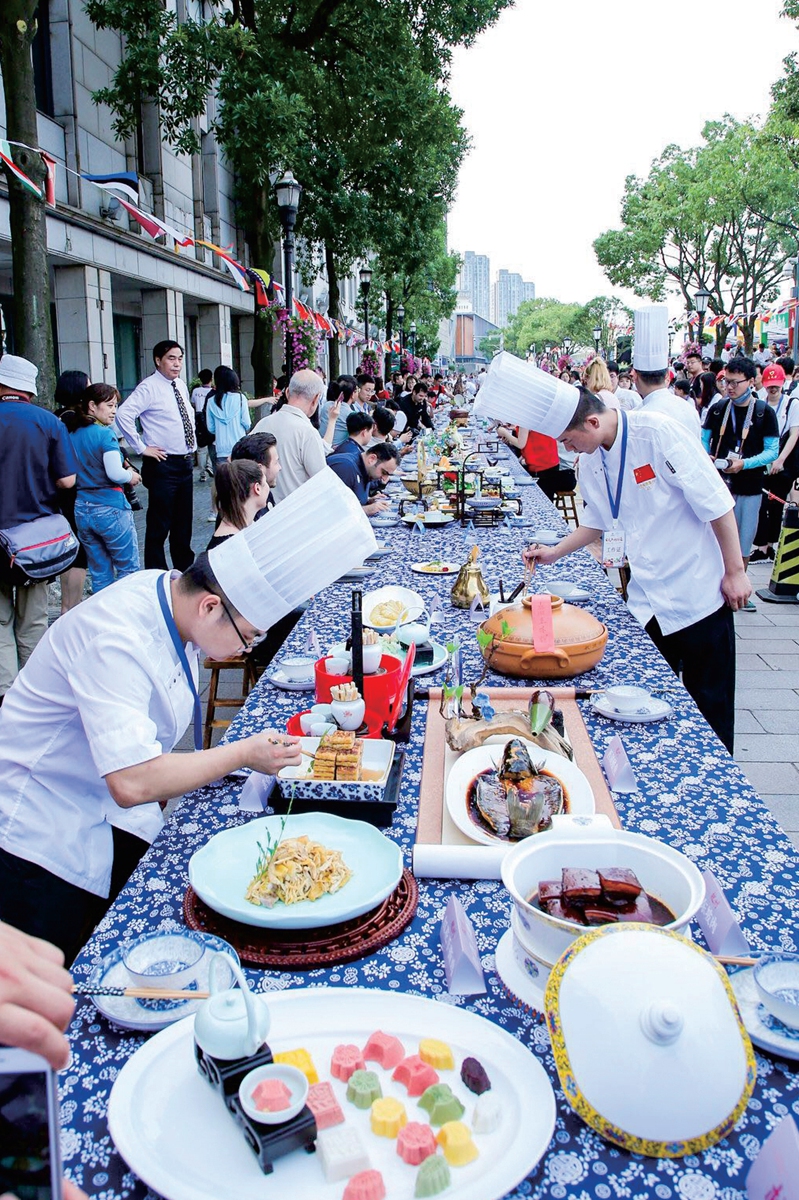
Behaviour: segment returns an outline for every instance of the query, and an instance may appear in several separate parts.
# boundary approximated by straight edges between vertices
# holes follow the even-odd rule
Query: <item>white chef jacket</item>
[[[149,570],[127,576],[84,601],[51,626],[6,695],[0,714],[0,844],[8,853],[37,864],[73,885],[105,898],[109,895],[114,839],[107,815],[114,804],[103,777],[112,772],[153,759],[174,749],[193,716],[193,698],[161,611],[156,587],[161,571]],[[186,655],[197,686],[199,650],[188,643]],[[119,823],[136,834],[136,820]],[[171,608],[169,576],[165,593]],[[160,813],[156,803],[144,807]],[[132,810],[117,809],[123,816]]]
[[[641,409],[648,411],[658,411],[677,422],[701,441],[701,421],[693,400],[684,400],[677,396],[667,388],[660,388],[644,397],[641,403]]]
[[[626,550],[632,573],[627,605],[643,627],[655,615],[664,634],[669,634],[692,625],[717,610],[725,602],[719,586],[725,571],[720,547],[709,523],[734,508],[733,499],[698,439],[687,439],[680,425],[660,413],[641,409],[627,414],[628,443],[618,522],[626,537]],[[580,455],[580,488],[584,503],[582,525],[604,531],[612,529],[613,522],[603,466],[603,455],[611,492],[615,499],[621,457],[622,419],[619,415],[617,436],[610,450]]]
[[[194,444],[188,449],[186,434],[172,382],[157,370],[138,384],[118,409],[115,421],[116,432],[123,437],[134,452],[142,454],[146,446],[157,446],[169,455],[185,455],[195,448]],[[194,425],[194,413],[186,386],[181,378],[174,380],[193,429]],[[139,434],[135,424],[137,417],[141,423],[143,436]]]

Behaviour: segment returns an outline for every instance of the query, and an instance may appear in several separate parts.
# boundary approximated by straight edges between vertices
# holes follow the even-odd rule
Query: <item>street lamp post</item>
[[[602,327],[598,325],[593,328],[593,335],[595,346],[595,353],[599,356],[602,333]]]
[[[368,348],[369,341],[368,296],[371,284],[372,270],[369,266],[365,266],[360,269],[359,275],[360,277],[360,286],[363,298],[364,314],[364,329],[365,341]]]
[[[416,352],[416,346],[417,326],[415,321],[412,321],[409,328],[411,348],[411,353],[415,358]]]
[[[402,354],[405,348],[403,325],[404,325],[405,311],[404,305],[401,302],[397,307],[396,312],[400,338],[400,354]]]
[[[563,346],[566,357],[568,358],[569,356],[572,344],[572,338],[568,335],[563,338]]]
[[[695,305],[695,309],[698,315],[698,342],[700,349],[700,355],[703,349],[703,341],[705,314],[712,294],[705,288],[700,288],[695,294],[694,301]]]
[[[293,317],[293,281],[294,259],[294,230],[302,189],[289,169],[275,185],[278,208],[283,231],[283,254],[285,302],[289,320]],[[289,380],[293,372],[293,345],[291,333],[287,327],[285,348],[286,364],[286,372]]]

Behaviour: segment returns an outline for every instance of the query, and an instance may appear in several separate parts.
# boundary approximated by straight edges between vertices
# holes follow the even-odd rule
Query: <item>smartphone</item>
[[[47,1061],[32,1052],[0,1045],[0,1195],[10,1193],[19,1200],[62,1200],[62,1182],[59,1110],[56,1074]]]

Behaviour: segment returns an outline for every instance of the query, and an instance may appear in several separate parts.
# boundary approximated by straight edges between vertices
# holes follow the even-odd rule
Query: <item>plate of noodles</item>
[[[217,833],[190,858],[188,879],[198,896],[217,913],[247,925],[284,929],[311,929],[344,922],[370,911],[392,893],[401,879],[403,867],[401,849],[370,824],[321,812],[287,816],[269,816]]]
[[[406,587],[389,585],[365,593],[362,600],[363,624],[381,633],[391,632],[399,625],[417,620],[424,610],[425,604],[424,598],[417,592]]]

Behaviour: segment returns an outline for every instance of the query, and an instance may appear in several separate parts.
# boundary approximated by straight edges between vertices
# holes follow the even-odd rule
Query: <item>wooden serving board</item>
[[[448,813],[444,800],[448,773],[458,755],[446,745],[444,718],[440,715],[441,688],[431,688],[429,693],[416,842],[434,845],[475,845],[455,825]],[[547,688],[554,695],[557,705],[563,712],[566,735],[574,751],[574,761],[587,778],[594,795],[597,813],[606,814],[616,829],[622,826],[601,768],[574,696],[574,688]],[[503,687],[485,689],[494,708],[503,711],[526,709],[533,688]]]

